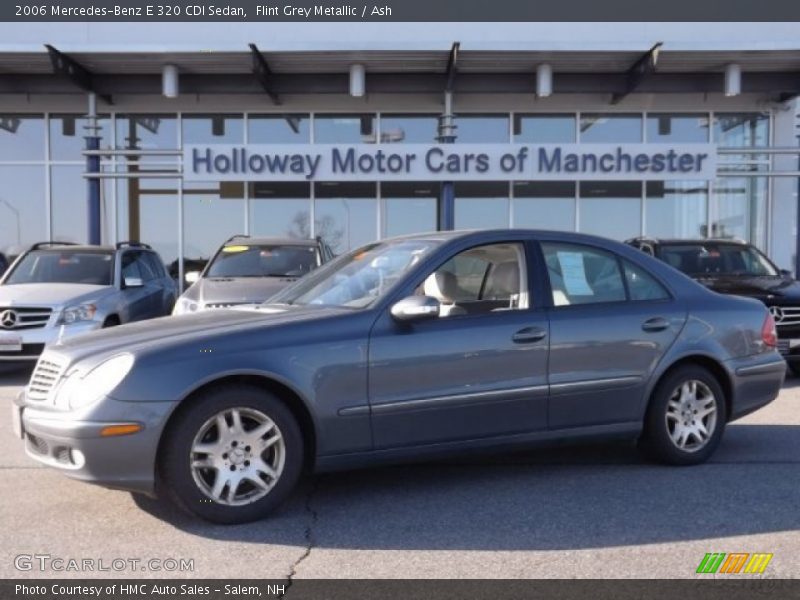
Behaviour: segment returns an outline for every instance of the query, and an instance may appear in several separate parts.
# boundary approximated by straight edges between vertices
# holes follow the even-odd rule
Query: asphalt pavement
[[[28,371],[0,374],[0,521],[0,577],[389,578],[557,578],[589,577],[694,578],[698,564],[707,552],[766,552],[775,554],[763,577],[800,577],[800,380],[789,380],[777,401],[729,427],[712,462],[698,467],[674,468],[647,464],[629,444],[581,446],[321,475],[307,480],[286,505],[271,518],[254,524],[230,527],[209,525],[186,516],[163,503],[75,482],[27,458],[11,430],[9,404],[29,376]],[[111,570],[90,572],[66,570],[86,559]],[[193,571],[172,571],[170,559],[192,561]]]

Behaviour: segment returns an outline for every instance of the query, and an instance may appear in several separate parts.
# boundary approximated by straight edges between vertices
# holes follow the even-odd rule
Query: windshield
[[[24,256],[20,262],[9,275],[5,284],[43,283],[58,283],[87,284],[108,286],[113,284],[113,255],[109,253],[101,253],[82,251],[67,251],[58,252],[52,251],[33,251]]]
[[[300,277],[318,266],[317,248],[313,246],[299,245],[279,245],[243,244],[226,246],[216,255],[205,276],[213,278],[236,277]]]
[[[709,275],[778,276],[778,271],[766,257],[753,247],[736,244],[714,243],[680,244],[662,246],[660,250],[660,257],[669,264],[687,274],[696,276]]]
[[[308,277],[285,289],[269,301],[270,304],[327,305],[357,308],[367,307],[386,294],[401,277],[420,261],[423,256],[436,246],[437,242],[421,240],[400,240],[369,244],[335,260]]]

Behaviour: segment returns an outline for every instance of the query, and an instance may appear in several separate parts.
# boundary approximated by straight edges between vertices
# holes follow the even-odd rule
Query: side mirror
[[[439,317],[441,305],[437,299],[427,296],[409,296],[394,304],[391,308],[391,314],[397,321],[408,322],[430,319]]]
[[[780,271],[780,275],[785,279],[794,279],[794,275],[791,270],[781,269]]]
[[[190,284],[190,285],[195,283],[199,280],[200,276],[200,271],[190,271],[185,273],[184,277],[186,282]]]
[[[140,288],[144,286],[143,280],[141,278],[131,277],[125,277],[124,280],[124,289],[133,288]]]

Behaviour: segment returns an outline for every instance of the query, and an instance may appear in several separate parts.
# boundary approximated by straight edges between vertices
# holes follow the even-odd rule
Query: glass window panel
[[[477,229],[504,228],[509,226],[509,187],[507,182],[457,182],[455,186],[455,229]]]
[[[339,254],[373,241],[377,238],[377,204],[375,183],[357,182],[340,183],[330,182],[315,183],[315,235],[319,236],[330,246],[334,253]]]
[[[554,305],[559,306],[626,301],[626,295],[622,276],[616,256],[608,252],[582,245],[548,242],[541,243],[550,282]]]
[[[707,143],[709,139],[709,115],[704,113],[689,114],[650,113],[647,117],[647,143],[668,143],[672,142],[687,143]]]
[[[694,238],[706,236],[707,228],[708,187],[706,181],[652,181],[646,183],[645,235],[662,238]]]
[[[27,115],[11,113],[0,113],[0,160],[16,161],[33,160],[45,160],[45,153],[44,119],[42,115]]]
[[[50,155],[53,160],[84,161],[82,153],[86,146],[85,137],[91,132],[87,129],[88,119],[81,115],[68,115],[51,115],[49,121]],[[98,124],[100,128],[97,133],[100,137],[100,148],[110,148],[111,134],[111,121],[107,115],[103,115],[98,118]]]
[[[293,143],[310,143],[310,117],[304,114],[268,115],[258,115],[250,114],[248,118],[248,143],[270,143],[274,144]]]
[[[0,165],[0,250],[7,258],[14,257],[31,244],[50,239],[46,229],[45,166],[6,166]]]
[[[212,143],[216,144],[229,143],[244,143],[244,127],[242,115],[238,114],[199,114],[197,115],[183,115],[182,123],[184,144],[203,143]]]
[[[88,184],[86,179],[82,177],[84,166],[68,166],[62,165],[51,167],[52,225],[52,240],[88,243]],[[112,179],[101,180],[101,240],[109,244],[113,238],[112,188],[113,184]]]
[[[438,117],[434,115],[401,115],[381,114],[381,143],[435,143],[438,131]]]
[[[233,235],[245,233],[245,202],[243,198],[244,186],[216,182],[204,183],[186,182],[184,186],[184,260],[195,265],[204,264],[216,252],[220,245]]]
[[[718,180],[714,187],[713,211],[714,219],[710,237],[743,239],[766,251],[766,242],[767,196],[768,182],[766,177],[726,177]]]
[[[642,184],[638,182],[581,182],[579,186],[580,191],[579,208],[579,231],[618,240],[622,240],[640,235],[641,225],[641,202]]]
[[[438,184],[427,182],[387,182],[381,184],[381,194],[384,199],[384,236],[389,237],[422,232],[435,231],[437,227],[437,195],[439,188]]]
[[[509,140],[509,115],[458,115],[455,120],[456,128],[456,142],[461,143],[507,143]]]
[[[575,227],[575,182],[541,182],[514,182],[513,217],[512,226],[516,227],[551,230],[572,231]]]
[[[116,148],[121,149],[164,150],[173,150],[178,148],[178,122],[175,114],[130,114],[128,115],[117,115],[116,122]],[[157,157],[141,157],[141,163],[159,162],[177,163],[177,156],[159,156]]]
[[[617,114],[585,113],[581,115],[580,141],[588,143],[611,143],[642,142],[642,116],[638,114]]]
[[[178,181],[169,179],[132,178],[128,180],[117,180],[117,241],[139,241],[149,244],[159,253],[171,276],[178,278],[178,229],[179,225],[178,204]]]
[[[549,114],[545,115],[524,115],[516,114],[514,118],[514,142],[519,143],[574,143],[576,138],[576,119],[574,115]]]
[[[342,114],[340,115],[314,115],[314,143],[376,143],[376,118],[374,114]]]
[[[307,238],[311,238],[310,217],[310,183],[270,182],[256,182],[250,184],[250,228],[252,236]]]
[[[723,147],[760,147],[769,145],[769,113],[714,113],[714,141]]]
[[[663,286],[658,282],[648,273],[628,261],[624,261],[624,270],[630,299],[635,301],[648,300],[657,300],[668,299],[669,295]]]

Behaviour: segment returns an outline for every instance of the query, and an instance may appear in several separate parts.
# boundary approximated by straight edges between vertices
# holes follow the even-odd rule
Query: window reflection
[[[173,150],[178,148],[178,122],[175,114],[130,114],[128,115],[118,115],[116,121],[116,148],[121,149],[154,150]],[[140,164],[167,162],[172,163],[177,162],[177,157],[163,156],[152,156],[148,157],[140,157]]]
[[[707,233],[708,186],[706,181],[652,181],[646,183],[645,235],[664,238],[691,238],[704,237]]]
[[[50,236],[46,230],[46,221],[43,217],[46,211],[45,198],[45,182],[46,172],[44,166],[0,166],[0,181],[4,183],[0,187],[0,252],[8,258],[15,256],[32,243],[48,240]]]
[[[16,161],[31,160],[43,160],[45,156],[44,120],[42,115],[27,115],[12,113],[0,113],[0,160]]]
[[[314,122],[314,143],[376,143],[376,119],[374,114],[342,114],[340,115],[315,115]]]
[[[241,183],[233,182],[185,182],[184,186],[183,199],[184,245],[184,259],[196,265],[205,264],[222,243],[233,235],[245,233],[245,215],[244,188]]]
[[[381,143],[417,143],[426,144],[435,142],[438,130],[438,117],[434,115],[401,115],[381,114]]]
[[[319,236],[330,246],[334,253],[339,254],[360,246],[377,238],[377,204],[375,183],[355,182],[342,183],[334,182],[321,182],[315,184],[314,225],[315,235]]]
[[[455,186],[455,229],[478,229],[501,228],[509,226],[509,186],[507,182],[457,182]]]
[[[52,199],[51,206],[52,240],[88,243],[89,238],[88,223],[87,181],[82,175],[85,168],[81,165],[60,165],[51,167],[51,191]],[[113,211],[111,210],[113,181],[109,179],[101,180],[101,240],[109,244],[113,239]]]
[[[242,114],[199,114],[195,115],[184,115],[182,121],[183,144],[204,143],[213,143],[217,144],[226,143],[242,143],[244,139],[244,128]]]
[[[310,216],[311,203],[310,198],[310,183],[276,182],[255,182],[249,184],[250,208],[250,231],[253,236],[287,237],[307,239],[311,237]]]
[[[579,205],[579,231],[618,240],[622,240],[640,235],[641,226],[641,208],[642,182],[580,182],[579,187],[580,194]]]
[[[743,239],[763,249],[766,249],[767,189],[767,177],[726,177],[718,180],[714,186],[714,197],[712,214],[714,215],[710,237]]]
[[[537,182],[514,182],[513,217],[512,226],[517,227],[551,230],[572,231],[575,227],[575,192],[576,184],[572,182],[543,181]]]
[[[642,116],[638,114],[617,114],[583,113],[580,122],[580,141],[587,143],[615,143],[642,142]]]
[[[263,115],[250,114],[248,118],[248,143],[272,143],[277,144],[300,143],[310,143],[310,120],[307,114]]]
[[[381,195],[384,200],[384,236],[389,237],[422,232],[435,231],[437,223],[437,196],[440,185],[433,182],[386,182],[381,184]]]
[[[81,161],[85,160],[81,152],[86,148],[85,137],[91,133],[87,128],[89,120],[82,115],[51,115],[49,121],[50,155],[52,160]],[[91,134],[100,136],[100,148],[109,148],[111,136],[111,122],[108,115],[102,115],[97,118],[98,131]]]
[[[690,114],[649,113],[647,117],[647,143],[667,143],[671,142],[692,143],[707,143],[709,139],[709,115],[704,113]]]
[[[465,115],[458,115],[455,120],[456,128],[456,143],[505,143],[509,141],[510,136],[508,115],[490,115],[469,114]]]
[[[576,141],[576,119],[574,115],[549,114],[545,115],[524,115],[516,114],[514,118],[513,139],[515,143],[571,143]]]

